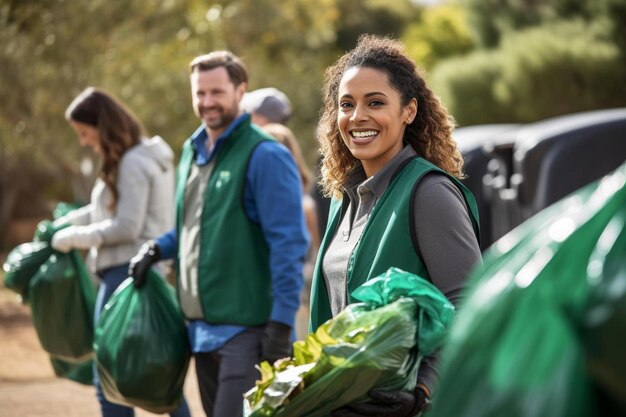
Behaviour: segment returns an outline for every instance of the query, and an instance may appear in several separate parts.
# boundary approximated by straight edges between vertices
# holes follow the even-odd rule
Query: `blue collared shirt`
[[[277,142],[267,141],[259,144],[252,153],[246,175],[243,201],[244,209],[250,220],[260,224],[270,250],[270,270],[272,277],[273,302],[270,319],[294,327],[295,315],[299,305],[299,299],[302,286],[302,267],[309,239],[302,209],[302,196],[301,183],[298,170],[291,154],[287,148]],[[188,327],[189,340],[194,353],[214,351],[222,346],[230,339],[244,330],[243,326],[209,324],[201,320],[191,320]],[[206,143],[208,136],[204,124],[190,137],[195,153],[194,162],[200,166],[208,164],[215,156],[232,131],[250,115],[244,114],[233,121],[216,141],[211,149],[207,149]],[[159,248],[164,259],[174,258],[177,254],[177,239],[176,228],[156,239]]]

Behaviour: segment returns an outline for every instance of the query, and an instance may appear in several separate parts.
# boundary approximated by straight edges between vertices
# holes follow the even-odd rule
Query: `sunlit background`
[[[129,0],[122,2],[99,0],[1,0],[0,5],[0,225],[0,246],[7,250],[32,232],[29,219],[47,217],[56,201],[86,201],[98,166],[84,161],[95,157],[80,147],[62,115],[72,98],[87,85],[101,86],[121,98],[141,118],[150,133],[162,135],[176,150],[199,123],[191,110],[187,66],[192,57],[220,47],[230,49],[245,59],[251,74],[250,89],[273,86],[287,93],[296,112],[288,124],[301,142],[311,168],[318,159],[314,134],[320,103],[320,87],[324,69],[355,42],[361,33],[388,34],[402,40],[460,126],[490,123],[524,123],[578,111],[626,105],[626,9],[625,0],[462,0],[456,1],[394,0],[229,0],[215,1],[185,0]]]

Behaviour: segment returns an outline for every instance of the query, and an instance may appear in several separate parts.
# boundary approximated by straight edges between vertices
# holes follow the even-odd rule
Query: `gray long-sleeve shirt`
[[[464,199],[459,189],[444,175],[436,173],[429,173],[419,182],[415,195],[414,206],[415,232],[421,257],[427,269],[432,282],[456,307],[459,303],[466,279],[470,271],[481,259],[480,249],[472,225]],[[387,188],[393,175],[403,162],[417,155],[411,146],[406,146],[384,167],[374,176],[367,178],[361,167],[355,170],[348,179],[345,191],[350,200],[346,214],[342,220],[325,254],[323,261],[323,274],[328,290],[331,309],[333,316],[347,306],[346,293],[348,261],[366,225],[372,210]],[[419,371],[418,382],[424,384],[433,394],[438,377],[436,368],[438,354],[424,358]]]

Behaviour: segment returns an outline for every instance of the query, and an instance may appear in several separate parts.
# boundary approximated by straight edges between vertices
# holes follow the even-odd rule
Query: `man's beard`
[[[215,113],[217,112],[212,109],[204,109],[200,112],[202,120],[204,121],[205,125],[211,129],[223,129],[230,125],[237,115],[226,112],[223,108],[216,110],[219,114],[215,116],[208,120],[204,117],[204,113],[212,112]]]

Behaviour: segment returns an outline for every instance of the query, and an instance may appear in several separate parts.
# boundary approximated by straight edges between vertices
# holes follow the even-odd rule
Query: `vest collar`
[[[233,133],[243,127],[246,127],[250,125],[250,115],[244,112],[243,114],[234,119],[232,123],[227,128],[217,139],[211,149],[207,149],[206,144],[208,140],[208,135],[205,124],[202,124],[191,137],[191,143],[194,150],[195,160],[196,164],[201,166],[209,163],[215,156],[221,148],[226,140],[233,135]]]
[[[367,178],[360,162],[348,176],[344,189],[344,193],[354,205],[357,200],[357,196],[358,188],[364,187],[373,194],[374,199],[378,200],[384,193],[394,176],[411,160],[418,155],[411,145],[407,145],[390,160],[380,171],[370,178]]]

